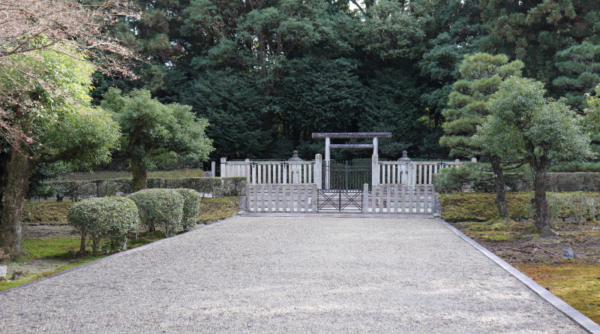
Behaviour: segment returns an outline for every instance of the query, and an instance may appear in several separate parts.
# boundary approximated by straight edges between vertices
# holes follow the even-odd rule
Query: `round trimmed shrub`
[[[183,196],[184,200],[182,224],[185,231],[192,227],[196,224],[195,221],[192,221],[191,218],[195,217],[199,214],[199,209],[202,197],[202,195],[196,191],[192,189],[182,188],[178,188],[180,189],[175,189],[179,194]]]
[[[144,189],[126,197],[134,201],[138,208],[141,220],[148,228],[148,232],[153,232],[157,225],[162,225],[166,236],[169,237],[173,235],[176,229],[177,225],[181,224],[183,214],[184,198],[178,191],[170,189]]]
[[[102,238],[110,238],[110,250],[126,249],[127,233],[133,232],[137,231],[140,219],[138,209],[135,203],[130,199],[118,197],[102,197],[87,199],[76,203],[68,210],[68,222],[81,232],[81,240],[80,251],[85,252],[85,240],[88,235],[92,243],[92,253],[96,255]]]

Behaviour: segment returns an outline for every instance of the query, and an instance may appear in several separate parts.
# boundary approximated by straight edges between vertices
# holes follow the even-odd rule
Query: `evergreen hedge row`
[[[121,195],[121,196],[133,193],[133,180],[128,178],[122,178],[124,179],[68,181],[50,181],[48,183],[52,189],[48,190],[48,194],[39,194],[40,197],[50,198],[55,196],[61,199],[65,197],[77,200],[78,199],[93,196],[99,197]],[[175,189],[182,188],[195,190],[200,193],[210,193],[215,197],[239,196],[245,193],[246,185],[246,177],[198,177],[196,178],[148,178],[148,189]]]

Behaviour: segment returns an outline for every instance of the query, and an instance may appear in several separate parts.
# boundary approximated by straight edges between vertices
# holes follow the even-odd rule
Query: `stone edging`
[[[57,277],[71,272],[77,270],[82,269],[89,266],[97,264],[104,261],[133,253],[144,249],[150,246],[154,245],[186,235],[189,233],[193,233],[204,229],[213,225],[237,218],[237,215],[216,222],[211,224],[202,226],[194,229],[188,232],[177,235],[169,238],[165,238],[148,244],[124,251],[96,260],[68,269],[52,275],[48,276],[17,286],[1,291],[0,292],[0,296],[4,295],[17,290],[34,285],[43,281]]]
[[[483,254],[521,282],[538,295],[590,333],[600,334],[600,326],[584,315],[560,299],[543,287],[538,284],[530,278],[476,242],[442,219],[438,218],[436,219],[443,224],[443,225]]]
[[[269,213],[256,213],[240,212],[239,214],[244,217],[303,217],[326,218],[373,218],[396,219],[429,219],[433,218],[433,214],[389,214],[385,213],[381,214],[349,213],[297,213],[275,213],[277,212]]]

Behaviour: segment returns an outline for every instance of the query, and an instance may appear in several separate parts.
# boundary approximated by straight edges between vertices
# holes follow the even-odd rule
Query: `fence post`
[[[363,204],[362,209],[363,213],[368,213],[368,193],[369,187],[368,183],[365,183],[363,186]]]
[[[330,138],[326,136],[325,145],[325,171],[324,180],[325,182],[323,188],[326,189],[330,189],[330,169],[331,165],[330,160]]]
[[[411,190],[415,188],[416,184],[416,164],[413,162],[411,162],[408,166],[408,178],[409,180],[408,185]]]
[[[319,189],[322,189],[322,174],[323,170],[322,165],[322,158],[321,154],[316,154],[315,158],[314,175],[314,181]]]
[[[318,206],[317,208],[318,202],[318,185],[313,184],[311,190],[312,188],[312,213],[317,213],[317,212]]]
[[[378,159],[378,155],[375,155],[375,153],[372,157],[372,188],[373,190],[375,186],[379,184],[379,179],[380,173]]]
[[[226,157],[222,157],[220,160],[220,177],[225,177],[227,176],[226,169],[227,158]]]

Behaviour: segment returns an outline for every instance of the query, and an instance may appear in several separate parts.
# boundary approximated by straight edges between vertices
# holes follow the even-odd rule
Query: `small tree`
[[[91,76],[95,69],[78,51],[65,45],[56,45],[57,50],[45,49],[13,55],[14,59],[18,59],[39,73],[39,86],[30,86],[28,73],[20,72],[20,68],[5,69],[0,75],[0,81],[14,91],[19,87],[24,90],[10,99],[0,101],[1,107],[10,111],[11,118],[1,118],[5,122],[10,122],[11,128],[17,131],[2,139],[3,150],[8,152],[3,173],[4,200],[0,230],[0,246],[7,253],[20,253],[22,231],[21,224],[23,204],[28,191],[30,175],[36,166],[42,163],[52,163],[60,161],[69,161],[74,167],[81,167],[105,161],[109,158],[111,149],[117,146],[119,137],[118,124],[112,120],[109,114],[98,108],[90,108],[91,99],[88,94],[91,86]]]
[[[210,152],[214,150],[212,146],[212,141],[206,137],[205,132],[208,122],[204,119],[196,119],[189,106],[174,104],[164,105],[156,99],[152,99],[149,90],[136,90],[125,96],[121,95],[121,91],[111,87],[104,96],[104,100],[101,104],[103,109],[112,110],[114,119],[120,124],[123,135],[123,145],[130,157],[135,191],[147,188],[147,170],[152,164],[151,159],[152,153],[160,147],[184,156],[188,159],[207,160]]]
[[[462,79],[456,82],[449,96],[448,108],[442,112],[447,121],[443,126],[445,134],[440,140],[441,145],[451,148],[450,156],[461,156],[469,158],[475,156],[486,156],[490,158],[491,166],[494,177],[497,196],[496,200],[498,215],[506,220],[510,219],[506,202],[505,191],[504,171],[499,156],[485,150],[472,140],[472,136],[476,133],[476,128],[490,112],[486,105],[486,101],[497,91],[502,81],[511,76],[520,76],[524,64],[520,61],[508,62],[508,57],[504,55],[492,55],[484,53],[480,53],[470,56],[466,56],[459,69]]]
[[[500,89],[492,97],[488,103],[488,108],[492,113],[479,128],[474,140],[483,148],[503,158],[520,159],[528,163],[533,172],[535,196],[533,202],[535,210],[534,218],[536,230],[545,235],[550,233],[548,205],[546,198],[546,192],[547,172],[549,165],[553,162],[583,159],[591,156],[590,143],[590,138],[582,126],[581,118],[562,101],[555,101],[544,98],[545,91],[542,83],[529,79],[511,77],[500,85]]]

